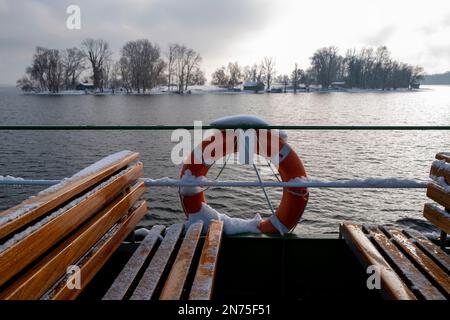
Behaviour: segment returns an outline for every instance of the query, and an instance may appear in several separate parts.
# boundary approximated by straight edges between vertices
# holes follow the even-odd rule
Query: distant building
[[[282,93],[283,91],[283,89],[279,87],[275,87],[271,88],[270,92],[273,93]]]
[[[263,91],[265,86],[264,87],[264,83],[260,82],[247,82],[243,83],[243,90],[246,91],[253,91],[257,92],[259,91]]]
[[[92,83],[84,82],[85,83],[80,83],[76,86],[76,90],[82,91],[89,90],[94,90],[95,88],[93,84]]]
[[[334,81],[336,82],[332,82],[331,85],[332,88],[337,89],[345,88],[345,84],[347,84],[343,81]]]
[[[410,84],[411,89],[420,89],[420,84],[419,82],[415,82]]]

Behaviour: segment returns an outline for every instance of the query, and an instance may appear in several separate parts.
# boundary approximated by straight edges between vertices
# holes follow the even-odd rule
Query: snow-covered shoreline
[[[87,95],[96,96],[142,96],[165,95],[181,95],[175,91],[168,91],[166,87],[158,87],[144,93],[132,92],[127,92],[123,90],[115,90],[114,92],[110,89],[106,89],[102,92],[98,92],[77,90],[64,90],[56,93],[50,92],[23,92],[24,95],[39,96],[83,96]],[[411,92],[419,92],[431,89],[425,88],[410,90],[406,88],[401,88],[394,90],[368,89],[356,89],[358,88],[346,89],[342,88],[336,89],[332,89],[310,88],[310,90],[298,89],[296,94],[313,93],[388,93]],[[182,95],[226,94],[236,95],[245,94],[255,94],[255,91],[238,91],[230,89],[213,86],[206,86],[194,86],[185,91]],[[269,94],[273,95],[288,94],[294,94],[294,89],[287,89],[285,94],[284,92],[279,93],[260,91],[256,94]]]

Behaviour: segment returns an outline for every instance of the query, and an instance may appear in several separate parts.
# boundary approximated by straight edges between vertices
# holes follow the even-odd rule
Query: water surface
[[[212,94],[177,96],[78,96],[52,97],[23,95],[13,88],[0,88],[0,125],[38,125],[73,124],[135,125],[158,124],[191,125],[195,119],[207,123],[219,117],[236,114],[255,114],[277,125],[450,125],[450,86],[431,86],[416,92],[336,93],[262,94]],[[405,178],[426,181],[436,152],[450,150],[450,134],[444,131],[289,131],[289,142],[301,157],[311,178],[327,180],[362,178]],[[172,144],[169,131],[0,131],[0,174],[39,179],[59,179],[70,175],[106,155],[126,149],[140,152],[145,166],[145,175],[152,178],[168,176],[178,177],[179,167],[170,162]],[[426,200],[425,190],[354,190],[310,189],[310,201],[299,226],[300,231],[306,233],[320,233],[337,232],[339,222],[354,221],[364,223],[386,223],[428,231],[432,230],[422,217],[421,211]],[[259,189],[217,189],[208,190],[207,196],[209,203],[221,212],[240,217],[251,217],[256,213],[266,216],[271,214]],[[172,223],[184,220],[176,188],[149,188],[146,195],[151,210],[142,224]],[[0,210],[6,209],[41,189],[33,187],[0,187]],[[220,178],[230,180],[236,179],[255,180],[253,169],[247,166],[229,165]],[[280,198],[281,190],[271,188],[268,192],[275,206]],[[264,179],[274,180],[268,168],[261,168]],[[219,168],[212,168],[210,176],[215,177]]]

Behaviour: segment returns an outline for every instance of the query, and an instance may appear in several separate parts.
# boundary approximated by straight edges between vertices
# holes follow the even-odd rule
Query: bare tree
[[[275,59],[272,57],[265,57],[263,60],[262,65],[263,71],[264,69],[264,74],[266,82],[266,90],[270,90],[271,85],[272,81],[276,74],[275,67]]]
[[[77,81],[80,75],[85,69],[85,55],[80,49],[76,48],[70,48],[64,50],[62,54],[62,62],[64,70],[64,81],[65,89],[68,90],[69,88],[74,89]]]
[[[191,77],[195,69],[199,68],[200,62],[201,64],[202,59],[199,53],[198,53],[192,49],[188,49],[186,53],[186,73],[185,86],[185,90],[187,91],[189,83],[191,82]]]
[[[171,68],[171,86],[172,84],[172,74],[177,82],[178,89],[178,93],[182,93],[188,89],[188,85],[193,82],[191,78],[193,77],[194,72],[198,72],[197,69],[199,69],[202,58],[200,54],[194,50],[187,47],[183,45],[176,44],[172,46],[173,54],[173,69]]]
[[[192,73],[189,82],[190,80],[189,85],[204,85],[206,82],[206,78],[204,73],[200,68],[196,68]]]
[[[311,61],[311,66],[317,76],[317,82],[322,85],[323,88],[328,88],[332,82],[336,80],[338,72],[340,65],[340,57],[338,54],[338,49],[332,46],[332,47],[323,48],[316,51],[310,59]]]
[[[228,87],[229,81],[229,77],[227,74],[225,66],[222,66],[213,72],[212,77],[212,81],[210,82],[214,85],[221,87]]]
[[[115,90],[123,86],[122,75],[121,71],[121,67],[120,62],[115,62],[112,66],[111,70],[110,79],[110,85],[113,95],[115,92]]]
[[[133,86],[133,77],[131,67],[129,62],[123,55],[119,61],[120,74],[121,80],[121,84],[125,89],[127,93],[128,93],[132,92]]]
[[[168,87],[168,91],[171,91],[172,87],[172,82],[175,72],[175,64],[176,56],[177,44],[170,44],[167,52],[166,55],[168,63],[167,64],[167,68],[168,76],[167,74]]]
[[[37,47],[33,58],[32,65],[26,69],[31,81],[35,81],[39,91],[49,91],[53,93],[59,92],[61,86],[63,81],[63,66],[59,50],[55,49],[50,49],[42,47]],[[26,84],[26,81],[22,82]]]
[[[410,80],[410,87],[412,87],[416,85],[421,81],[424,79],[425,75],[423,67],[417,66],[416,66],[412,68],[412,70]]]
[[[165,63],[160,57],[160,50],[158,46],[152,44],[148,39],[140,39],[142,40],[131,41],[127,42],[122,49],[122,56],[120,61],[123,74],[129,82],[132,89],[136,89],[139,94],[142,91],[144,94],[148,89],[150,90],[159,84],[162,73],[165,67]]]
[[[282,76],[281,77],[281,82],[284,86],[284,93],[288,92],[287,91],[287,86],[289,85],[290,77],[288,75],[284,75]]]
[[[94,86],[102,91],[103,91],[102,82],[103,69],[105,61],[111,56],[111,52],[109,48],[109,44],[105,40],[101,39],[97,39],[87,38],[82,43],[82,48],[85,55],[90,62],[93,74],[93,78]]]
[[[291,78],[292,86],[293,84],[294,93],[297,93],[298,86],[300,82],[304,76],[304,72],[303,70],[298,68],[298,64],[296,63],[293,72],[292,70]]]
[[[242,82],[242,70],[237,61],[233,63],[231,61],[228,65],[227,69],[228,73],[228,84],[229,88],[233,88]]]

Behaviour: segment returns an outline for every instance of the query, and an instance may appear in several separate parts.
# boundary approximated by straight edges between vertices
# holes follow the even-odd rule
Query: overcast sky
[[[265,56],[274,56],[278,73],[290,73],[295,62],[305,69],[313,51],[323,46],[336,45],[344,54],[346,49],[355,47],[387,45],[395,58],[411,64],[423,65],[428,73],[450,71],[450,0],[379,0],[373,1],[351,0],[307,0],[150,0],[69,1],[55,0],[0,0],[0,83],[13,84],[23,74],[37,45],[55,48],[64,48],[78,46],[84,37],[100,37],[107,40],[117,55],[122,45],[128,40],[147,38],[158,43],[164,51],[168,43],[183,43],[199,51],[203,57],[202,67],[209,78],[215,68],[230,61],[237,61],[242,65],[258,62]],[[71,3],[81,7],[81,30],[67,30],[66,25],[66,9]]]

